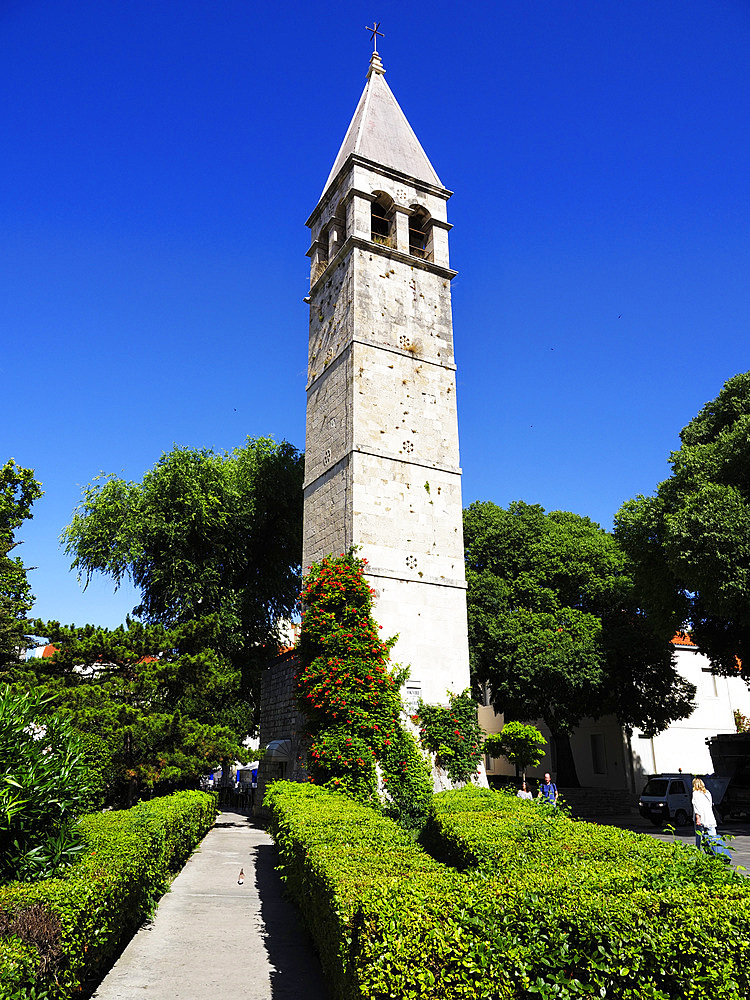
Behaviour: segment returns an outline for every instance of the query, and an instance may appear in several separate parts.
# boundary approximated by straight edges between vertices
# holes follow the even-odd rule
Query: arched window
[[[346,211],[344,205],[340,203],[332,216],[328,226],[327,238],[328,248],[328,257],[331,261],[336,255],[345,241],[346,237]]]
[[[431,237],[431,221],[429,213],[423,208],[419,206],[413,207],[413,211],[409,219],[409,254],[425,259],[431,259],[432,254]]]
[[[393,201],[387,194],[380,192],[371,204],[371,237],[373,242],[391,247],[395,245],[393,230]]]

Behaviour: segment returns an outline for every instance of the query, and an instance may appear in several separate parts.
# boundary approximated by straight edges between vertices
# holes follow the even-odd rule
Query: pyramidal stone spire
[[[324,195],[352,153],[369,161],[438,187],[443,186],[406,117],[385,80],[385,72],[379,53],[374,51],[371,58],[365,87],[323,190]]]

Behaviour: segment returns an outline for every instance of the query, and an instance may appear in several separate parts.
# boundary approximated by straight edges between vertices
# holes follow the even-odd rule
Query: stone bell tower
[[[386,82],[381,60],[376,50],[371,59],[366,85],[317,206],[306,224],[312,230],[304,508],[303,572],[315,561],[357,545],[368,562],[368,578],[377,595],[374,612],[385,636],[399,634],[392,661],[411,665],[406,697],[444,703],[447,689],[458,693],[469,685],[469,671],[458,434],[450,284],[456,272],[449,268],[447,202],[451,194],[442,184]]]

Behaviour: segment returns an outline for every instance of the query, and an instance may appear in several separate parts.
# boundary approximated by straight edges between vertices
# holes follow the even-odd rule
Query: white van
[[[640,796],[639,805],[640,814],[657,826],[672,823],[676,826],[682,826],[692,822],[692,787],[693,775],[680,772],[653,775],[648,780]],[[714,814],[719,823],[730,814],[731,802],[725,797],[731,778],[703,774],[702,778],[712,797]]]
[[[692,774],[673,773],[653,775],[649,778],[641,794],[639,801],[639,811],[642,816],[648,819],[656,826],[661,826],[671,822],[676,826],[683,826],[692,822]]]

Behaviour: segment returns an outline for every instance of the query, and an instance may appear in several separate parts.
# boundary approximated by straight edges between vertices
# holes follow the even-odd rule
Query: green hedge
[[[433,797],[432,813],[421,840],[430,853],[460,870],[484,869],[528,882],[539,878],[546,885],[548,865],[552,862],[558,879],[572,878],[609,891],[628,892],[633,888],[659,889],[674,886],[745,884],[743,880],[731,874],[722,862],[704,853],[687,848],[680,842],[665,844],[651,837],[610,826],[570,819],[558,808],[540,802],[520,800],[511,794],[466,787],[456,792],[441,793]]]
[[[0,887],[0,999],[47,997],[65,1000],[79,990],[84,980],[96,977],[107,967],[123,942],[152,909],[167,886],[171,873],[179,869],[215,820],[215,796],[199,792],[184,792],[140,804],[132,809],[88,815],[80,823],[85,849],[81,859],[61,876],[36,883],[10,883]]]
[[[436,796],[423,840],[434,855],[474,877],[505,881],[514,893],[513,910],[530,935],[518,982],[524,988],[538,980],[564,990],[548,996],[679,997],[742,1000],[750,995],[750,884],[720,861],[677,842],[668,845],[646,835],[570,819],[557,809],[496,792],[466,789]]]
[[[430,858],[400,827],[374,810],[320,787],[277,781],[265,792],[264,803],[271,813],[271,830],[280,850],[283,877],[315,943],[336,998],[398,998],[404,1000],[420,997],[510,998],[513,993],[490,983],[488,975],[503,956],[488,956],[486,944],[473,930],[472,904],[479,904],[461,875]]]
[[[471,789],[437,795],[425,840],[441,862],[429,857],[396,826],[374,812],[320,789],[277,782],[266,795],[288,885],[315,940],[337,997],[400,998],[621,998],[625,1000],[746,1000],[750,993],[750,886],[718,862],[681,845],[666,845],[648,836],[573,821],[552,809],[492,792]]]

